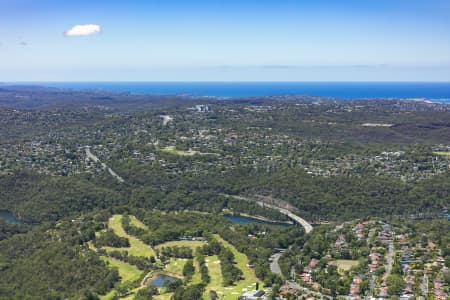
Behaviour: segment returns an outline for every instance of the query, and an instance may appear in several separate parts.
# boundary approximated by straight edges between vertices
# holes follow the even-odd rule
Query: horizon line
[[[256,81],[248,80],[242,81],[220,80],[173,80],[175,81],[167,80],[152,80],[148,81],[144,80],[91,80],[87,81],[83,80],[49,80],[43,81],[29,80],[19,81],[0,81],[0,85],[9,84],[34,84],[57,83],[450,83],[450,80],[435,80],[431,81],[425,80],[397,80],[393,81],[371,80],[362,80],[336,81],[332,80],[320,81],[309,81],[269,80],[254,80]]]

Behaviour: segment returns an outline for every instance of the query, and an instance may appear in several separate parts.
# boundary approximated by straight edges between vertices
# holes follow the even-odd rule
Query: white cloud
[[[88,24],[84,25],[76,25],[63,33],[67,37],[85,36],[97,34],[101,32],[101,28],[99,25],[93,24]]]

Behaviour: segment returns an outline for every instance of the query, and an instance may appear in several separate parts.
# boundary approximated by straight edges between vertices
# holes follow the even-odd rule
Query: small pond
[[[164,282],[169,281],[174,281],[179,279],[171,276],[160,274],[158,274],[157,277],[150,282],[150,285],[158,287],[160,287],[164,286]]]
[[[243,216],[241,216],[225,215],[224,217],[233,223],[242,224],[249,224],[254,223],[270,225],[285,226],[290,226],[291,224],[284,223],[280,222],[270,222],[257,219]]]
[[[15,224],[19,224],[21,223],[11,212],[3,210],[0,210],[0,219],[9,223]]]

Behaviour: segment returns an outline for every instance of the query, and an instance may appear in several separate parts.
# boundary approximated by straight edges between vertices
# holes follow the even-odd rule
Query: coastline
[[[144,95],[172,95],[185,96],[193,98],[218,99],[260,97],[307,95],[321,97],[330,97],[349,100],[358,99],[394,99],[398,100],[419,99],[435,103],[449,103],[450,95],[450,82],[441,81],[433,82],[383,82],[371,81],[363,82],[339,81],[323,82],[318,81],[312,82],[293,81],[225,82],[203,81],[193,82],[184,81],[176,82],[138,82],[129,81],[95,82],[86,82],[80,81],[64,82],[46,81],[48,82],[30,81],[28,82],[2,82],[1,86],[34,86],[76,91],[97,91]]]

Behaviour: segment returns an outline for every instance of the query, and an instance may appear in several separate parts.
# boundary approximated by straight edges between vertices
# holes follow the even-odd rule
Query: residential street
[[[330,296],[323,295],[322,293],[311,290],[301,286],[298,284],[292,281],[288,281],[286,282],[289,287],[315,296],[319,298],[317,299],[327,299],[332,300],[334,299]]]
[[[121,177],[109,167],[104,163],[100,161],[101,160],[90,151],[90,146],[86,146],[85,149],[86,154],[87,158],[91,160],[96,163],[100,163],[101,164],[103,169],[107,170],[110,174],[112,176],[117,179],[119,183],[121,183],[125,182],[123,178]]]

